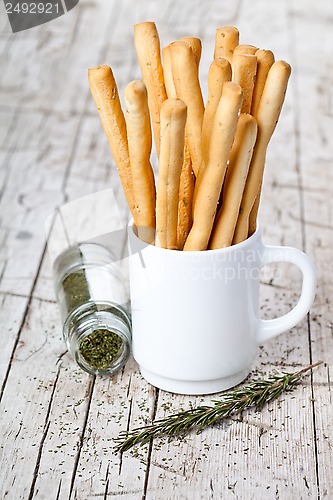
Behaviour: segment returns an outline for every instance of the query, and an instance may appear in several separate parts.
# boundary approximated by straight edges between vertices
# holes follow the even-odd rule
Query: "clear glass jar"
[[[110,251],[102,245],[94,243],[81,243],[67,249],[58,256],[53,265],[56,295],[60,307],[63,323],[63,335],[69,351],[80,367],[91,374],[111,375],[125,364],[130,353],[131,343],[131,321],[127,309],[127,294],[119,264],[114,259]]]

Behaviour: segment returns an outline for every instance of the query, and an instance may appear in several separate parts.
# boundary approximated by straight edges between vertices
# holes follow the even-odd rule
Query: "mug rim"
[[[135,232],[134,229],[135,226],[133,218],[128,222],[128,228],[136,239],[143,244],[145,244],[147,248],[151,248],[155,249],[154,251],[170,252],[174,255],[203,255],[212,254],[220,252],[228,253],[229,252],[233,252],[243,248],[249,246],[255,242],[260,236],[262,231],[260,226],[257,222],[257,227],[255,232],[249,237],[245,240],[239,243],[226,247],[215,249],[200,250],[186,251],[174,249],[168,249],[149,244],[140,239]]]

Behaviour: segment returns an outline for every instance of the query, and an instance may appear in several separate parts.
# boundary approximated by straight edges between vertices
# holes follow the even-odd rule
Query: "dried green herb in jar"
[[[119,357],[122,341],[120,337],[109,330],[102,329],[100,330],[96,330],[85,338],[80,345],[80,353],[89,365],[97,369],[106,369],[113,361]]]
[[[57,297],[60,305],[64,324],[63,334],[69,350],[81,368],[92,374],[112,374],[124,365],[130,353],[131,333],[131,322],[125,306],[126,302],[126,292],[124,288],[124,281],[118,269],[115,265],[109,250],[99,244],[86,243],[71,247],[60,255],[54,263],[54,271]]]
[[[90,299],[88,284],[84,270],[80,270],[82,271],[77,271],[70,274],[65,278],[63,282],[64,296],[67,306],[68,311],[73,311],[77,307],[81,305]]]

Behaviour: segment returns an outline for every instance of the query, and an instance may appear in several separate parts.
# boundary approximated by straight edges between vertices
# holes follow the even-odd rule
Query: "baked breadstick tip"
[[[234,48],[234,55],[239,54],[246,54],[255,55],[258,50],[258,47],[248,44],[241,44]]]
[[[148,92],[148,100],[152,123],[157,154],[159,154],[160,130],[160,109],[162,104],[167,97],[164,82],[164,78],[160,52],[160,42],[158,33],[154,22],[142,22],[134,26],[134,40],[143,79]]]
[[[232,61],[233,53],[235,48],[239,43],[239,32],[237,28],[232,26],[224,26],[217,29],[216,32],[215,42],[214,59],[221,58],[226,58],[230,62]]]
[[[132,178],[130,166],[125,117],[124,117],[119,98],[117,85],[110,66],[105,65],[101,65],[88,69],[88,79],[92,95],[99,113],[100,118],[118,171],[128,204],[135,222],[137,222],[133,191]]]
[[[168,99],[163,104],[161,108],[161,145],[159,163],[159,175],[157,192],[156,213],[156,245],[164,248],[173,249],[177,249],[177,229],[180,177],[183,161],[183,157],[185,137],[185,127],[187,112],[187,108],[184,102],[179,99]]]
[[[198,185],[195,188],[195,197],[193,216],[193,225],[185,244],[184,250],[206,250],[207,248],[214,220],[218,202],[224,178],[231,149],[234,140],[240,109],[242,104],[243,94],[241,87],[233,82],[226,82],[223,87],[222,96],[215,114],[213,125],[209,151],[209,160]]]
[[[129,83],[126,87],[124,93],[126,109],[126,117],[130,163],[136,214],[136,222],[139,238],[148,243],[153,243],[155,234],[155,206],[156,198],[154,178],[152,167],[150,161],[150,156],[152,143],[150,123],[150,117],[148,107],[146,87],[142,81],[138,80]]]
[[[195,37],[192,37],[188,36],[190,37],[181,37],[179,40],[189,44],[194,54],[195,60],[198,67],[201,59],[202,49],[202,44],[200,39]]]

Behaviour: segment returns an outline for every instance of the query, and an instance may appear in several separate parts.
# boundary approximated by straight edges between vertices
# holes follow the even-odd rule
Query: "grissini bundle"
[[[239,43],[239,32],[237,28],[232,26],[224,26],[217,29],[216,32],[215,42],[214,59],[223,58],[227,59],[230,63],[232,61],[233,53],[235,48]]]
[[[223,87],[222,96],[216,111],[214,119],[209,149],[208,162],[199,184],[195,187],[195,198],[193,216],[193,225],[185,244],[184,250],[206,250],[207,248],[217,208],[219,198],[236,129],[243,97],[243,93],[240,86],[231,82],[226,82]]]
[[[230,156],[229,164],[223,186],[223,202],[216,218],[209,246],[210,249],[223,248],[231,245],[236,225],[245,184],[257,134],[257,123],[253,116],[246,114],[241,114],[238,123],[235,137]]]
[[[232,64],[232,81],[239,84],[242,88],[244,92],[244,98],[241,113],[250,113],[251,110],[252,96],[255,82],[257,65],[257,60],[255,55],[247,54],[238,54],[234,53]]]
[[[257,115],[258,109],[260,101],[266,80],[269,71],[275,60],[274,55],[271,50],[264,50],[258,49],[255,54],[257,58],[257,66],[256,79],[252,99],[251,113],[255,118]]]
[[[257,50],[258,50],[258,47],[248,44],[241,44],[236,47],[235,47],[233,55],[240,54],[246,54],[255,55]]]
[[[153,170],[150,161],[152,142],[151,130],[146,87],[142,81],[138,80],[129,83],[126,87],[124,92],[126,111],[126,119],[130,165],[136,214],[136,222],[139,238],[148,243],[153,243],[155,234],[155,213],[156,195]]]
[[[276,127],[280,114],[284,100],[288,82],[291,72],[291,68],[289,64],[284,61],[276,61],[269,70],[262,96],[257,113],[258,135],[241,204],[241,206],[234,237],[233,244],[238,243],[246,239],[248,235],[249,225],[249,216],[258,194],[262,181],[268,143]]]
[[[103,127],[105,133],[119,174],[128,204],[135,222],[137,224],[137,214],[135,208],[135,202],[129,156],[125,118],[120,103],[117,85],[110,66],[104,65],[100,65],[88,70],[88,78],[90,89],[98,111]]]
[[[186,37],[182,37],[178,39],[188,44],[191,48],[193,52],[197,66],[199,67],[202,51],[202,44],[200,39],[195,37],[191,37],[190,36]]]
[[[187,142],[185,136],[184,157],[180,176],[179,195],[178,213],[177,236],[177,249],[182,250],[187,237],[192,226],[192,206],[194,189],[195,179],[192,169],[192,163]],[[175,88],[172,74],[171,51],[170,47],[168,45],[162,49],[163,64],[165,85],[168,98],[177,98],[176,88]]]
[[[187,112],[186,104],[179,99],[168,99],[161,105],[161,129],[159,167],[159,175],[157,191],[156,210],[156,245],[163,248],[172,249],[177,249],[177,233],[179,189],[180,177],[183,161],[183,157],[185,137],[185,127]]]
[[[187,111],[186,134],[187,139],[192,162],[193,172],[197,175],[202,162],[202,148],[201,139],[202,123],[204,111],[204,105],[199,81],[197,64],[192,49],[186,42],[177,41],[170,44],[171,52],[173,78],[178,98],[184,101],[187,106]]]
[[[89,70],[89,82],[120,176],[140,239],[151,242],[154,229],[154,196],[158,197],[156,204],[159,246],[189,250],[203,250],[238,243],[250,236],[256,229],[266,151],[280,114],[290,73],[290,66],[283,61],[274,62],[274,53],[246,44],[239,44],[239,33],[236,27],[224,26],[216,31],[214,60],[209,71],[208,84],[209,95],[205,112],[199,80],[199,64],[202,50],[200,38],[184,37],[163,49],[164,72],[161,61],[159,37],[154,22],[136,24],[134,31],[136,48],[146,89],[140,81],[133,82],[126,88],[127,126],[121,108],[116,84],[110,67],[103,65]],[[160,157],[161,117],[164,121],[159,197],[155,195],[153,170],[150,162],[151,140],[148,111],[151,117],[157,153]],[[169,100],[161,116],[162,104]],[[148,227],[148,233],[142,233],[142,227]],[[223,207],[215,218],[219,204]],[[255,118],[257,122],[257,139],[256,134]],[[238,208],[237,224],[234,228]]]
[[[148,95],[148,100],[157,154],[159,155],[160,127],[160,107],[167,97],[164,82],[163,70],[161,61],[159,36],[154,22],[142,22],[134,26],[134,40],[143,79],[147,89]]]
[[[205,110],[204,112],[202,128],[202,143],[203,165],[207,162],[208,149],[212,125],[217,107],[221,97],[223,85],[226,81],[230,81],[232,76],[231,70],[231,66],[228,60],[224,58],[220,58],[213,61],[210,66],[208,74],[208,97]]]

